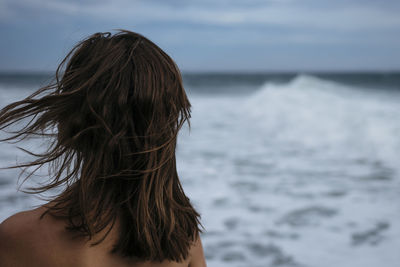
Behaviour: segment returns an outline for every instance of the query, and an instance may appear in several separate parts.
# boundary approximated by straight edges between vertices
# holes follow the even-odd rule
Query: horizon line
[[[336,69],[328,70],[325,69],[321,70],[181,70],[182,75],[243,75],[247,74],[250,75],[283,74],[309,74],[307,73],[316,74],[359,74],[366,73],[364,74],[373,73],[400,73],[400,69],[346,69],[340,70]],[[46,75],[51,76],[55,74],[55,71],[45,70],[11,70],[0,70],[0,75]]]

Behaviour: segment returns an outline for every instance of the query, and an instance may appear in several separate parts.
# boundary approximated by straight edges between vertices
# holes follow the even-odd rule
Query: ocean
[[[354,73],[184,73],[184,83],[192,105],[191,129],[183,128],[179,137],[177,152],[178,171],[185,191],[201,214],[204,227],[202,238],[208,266],[215,267],[236,266],[240,267],[291,266],[318,267],[398,267],[400,259],[400,73]],[[44,203],[39,198],[16,191],[19,170],[0,170],[0,221],[14,213]],[[4,73],[0,75],[0,107],[21,98],[36,90],[49,79],[48,74]],[[1,143],[0,148],[0,167],[22,161],[28,157],[12,144]],[[31,139],[23,144],[29,148],[41,147]]]

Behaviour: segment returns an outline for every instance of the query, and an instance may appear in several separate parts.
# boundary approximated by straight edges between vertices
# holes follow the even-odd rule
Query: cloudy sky
[[[275,71],[384,70],[400,70],[400,1],[394,0],[141,0],[0,0],[0,71],[9,70],[25,70],[50,71],[54,69],[63,57],[77,41],[95,32],[123,28],[141,33],[155,42],[174,58],[183,71]]]

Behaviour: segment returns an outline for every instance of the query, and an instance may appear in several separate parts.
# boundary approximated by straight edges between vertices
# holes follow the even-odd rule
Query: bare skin
[[[206,267],[202,245],[200,239],[190,248],[189,257],[182,263],[168,261],[161,262],[139,262],[120,257],[121,256],[110,254],[109,252],[116,238],[117,230],[115,226],[104,241],[96,246],[90,246],[90,242],[86,242],[83,238],[72,238],[71,234],[64,229],[65,222],[55,219],[50,216],[46,216],[40,220],[39,218],[45,208],[41,207],[36,209],[18,213],[10,217],[0,224],[0,266],[5,267],[18,267],[22,266],[39,267],[52,267],[56,266],[61,267],[104,267],[119,266],[123,267],[127,266],[144,267]]]

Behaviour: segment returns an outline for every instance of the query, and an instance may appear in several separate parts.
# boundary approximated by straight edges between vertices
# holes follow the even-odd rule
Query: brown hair
[[[54,82],[42,88],[23,100],[8,105],[0,111],[0,130],[22,121],[24,126],[18,130],[11,131],[12,135],[2,141],[20,140],[33,136],[50,137],[52,142],[43,154],[32,153],[36,160],[16,166],[26,168],[50,165],[52,172],[49,180],[45,185],[28,189],[32,193],[41,193],[60,186],[64,189],[52,202],[45,213],[68,220],[67,229],[92,239],[95,234],[108,229],[105,235],[92,246],[102,242],[118,219],[119,223],[119,237],[111,252],[125,256],[154,261],[170,260],[181,261],[188,257],[189,249],[199,236],[199,216],[184,193],[177,174],[175,152],[178,131],[190,116],[190,104],[184,90],[179,69],[171,58],[155,44],[141,35],[122,29],[113,35],[108,32],[94,34],[76,45],[57,68]]]

